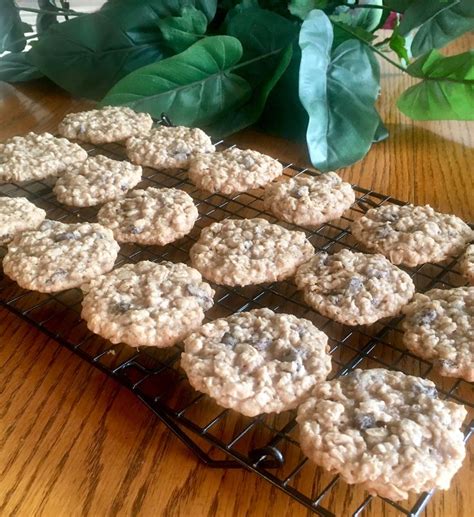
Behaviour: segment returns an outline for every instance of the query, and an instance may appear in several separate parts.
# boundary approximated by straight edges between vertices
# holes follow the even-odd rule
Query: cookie
[[[401,309],[413,297],[415,287],[409,275],[392,264],[380,254],[371,255],[343,249],[331,255],[324,252],[316,254],[312,259],[298,269],[295,279],[297,285],[303,292],[306,303],[322,314],[343,324],[350,325],[358,325],[371,324],[383,318],[397,315]]]
[[[450,377],[460,377],[470,382],[474,382],[474,287],[461,287],[452,289],[433,289],[423,294],[417,293],[412,302],[403,309],[406,316],[403,322],[404,335],[403,340],[406,347],[414,354],[422,358],[433,362],[440,375]]]
[[[0,245],[4,245],[11,241],[15,235],[24,231],[36,229],[45,219],[46,213],[43,209],[40,209],[23,197],[14,198],[4,197],[0,197]]]
[[[474,285],[474,244],[470,244],[467,248],[461,259],[460,264],[460,270],[463,276],[467,279],[469,283]]]
[[[305,227],[312,228],[339,217],[355,202],[355,194],[350,184],[343,181],[334,171],[329,173],[313,176],[302,174],[288,180],[276,183],[267,187],[264,193],[264,204],[266,209],[271,211],[275,216],[287,222]]]
[[[70,139],[74,139],[95,144],[100,144],[121,141],[133,136],[138,136],[149,132],[154,122],[148,113],[138,113],[127,107],[115,107],[107,106],[101,109],[98,109],[76,113],[67,114],[58,127],[59,134]]]
[[[232,194],[262,187],[269,183],[282,174],[283,170],[281,163],[271,157],[253,150],[244,150],[234,148],[210,154],[197,154],[190,161],[188,175],[191,181],[199,188],[214,193]]]
[[[57,138],[48,133],[38,134],[31,132],[24,136],[15,136],[0,144],[0,183],[17,182],[43,179],[50,176],[56,176],[61,173],[70,165],[79,163],[87,159],[87,152],[78,145],[70,142],[63,138]]]
[[[138,184],[141,180],[142,168],[125,161],[118,161],[100,155],[89,158],[85,162],[69,167],[66,171],[57,181],[53,190],[59,202],[69,206],[84,207],[94,206],[121,197],[129,190]]]
[[[343,480],[350,484],[359,484],[371,494],[395,500],[407,499],[410,492],[418,493],[437,488],[448,489],[452,478],[460,467],[465,456],[465,448],[461,426],[467,412],[463,406],[437,398],[436,386],[430,381],[398,372],[381,369],[366,370],[356,370],[346,376],[317,384],[310,398],[299,407],[297,419],[299,424],[301,449],[309,459],[333,473],[339,474]]]
[[[213,397],[221,406],[233,409],[247,416],[255,416],[262,413],[277,413],[294,408],[305,398],[316,383],[325,380],[331,369],[331,360],[326,335],[315,327],[310,321],[287,314],[277,314],[269,309],[257,309],[216,320],[203,326],[185,340],[185,350],[181,357],[181,364],[194,388]]]
[[[132,137],[127,140],[126,147],[128,157],[134,163],[158,169],[177,168],[187,168],[192,155],[196,153],[211,153],[216,150],[208,135],[198,128],[189,128],[181,126],[173,127],[160,126],[152,130],[146,135],[138,137]]]
[[[114,344],[122,342],[133,347],[169,347],[180,341],[201,325],[205,312],[212,307],[214,291],[202,278],[198,271],[181,263],[174,264],[170,262],[154,263],[147,260],[133,264],[128,264],[93,280],[85,288],[85,293],[82,305],[82,315],[91,331],[109,340]]]
[[[300,265],[310,259],[315,250],[303,232],[291,231],[260,218],[253,219],[227,219],[221,222],[216,222],[203,229],[198,241],[190,250],[190,255],[193,265],[209,280],[221,285],[242,286],[278,281],[292,276]]]
[[[24,232],[13,239],[3,260],[4,273],[19,284],[23,288],[46,293],[60,291],[76,287],[96,276],[112,270],[120,246],[114,241],[111,230],[107,229],[96,223],[65,224],[55,221],[45,220],[37,230]]]
[[[474,237],[474,233],[466,223],[456,216],[437,212],[429,205],[421,206],[408,205],[402,206],[389,204],[377,208],[371,209],[362,217],[352,224],[351,231],[355,238],[365,245],[368,249],[377,251],[389,258],[395,264],[403,264],[410,267],[429,262],[436,263],[457,255],[465,248],[467,242]]]
[[[150,245],[164,245],[182,237],[191,231],[199,214],[197,209],[191,197],[184,191],[172,188],[165,188],[159,189],[151,187],[145,190],[136,190],[129,192],[125,198],[108,203],[101,208],[98,214],[98,221],[113,231],[117,242],[133,242]]]

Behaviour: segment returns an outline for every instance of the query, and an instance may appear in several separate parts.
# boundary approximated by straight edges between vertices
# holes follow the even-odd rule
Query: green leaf
[[[291,0],[289,3],[288,8],[291,14],[304,20],[309,13],[310,12],[315,9],[325,9],[328,3],[328,0]]]
[[[431,0],[427,3],[426,0],[414,0],[406,10],[399,25],[399,33],[403,36],[407,35],[412,30],[431,20],[444,11],[448,9],[455,4],[459,4],[460,0]]]
[[[287,19],[277,14],[267,10],[256,8],[250,8],[234,16],[228,21],[226,33],[236,38],[243,44],[243,61],[255,61],[240,69],[239,74],[247,80],[254,87],[267,80],[278,65],[282,54],[296,39],[299,27]]]
[[[2,0],[2,5],[0,10],[1,14],[0,19],[0,53],[5,51],[20,52],[25,47],[26,43],[21,19],[15,3],[13,0]]]
[[[443,57],[436,49],[423,56],[407,68],[407,72],[414,77],[418,77],[424,80],[406,90],[398,99],[397,106],[406,115],[416,120],[441,120],[445,119],[460,120],[474,120],[474,51],[469,51],[455,56]]]
[[[403,63],[404,65],[408,65],[410,61],[410,47],[409,43],[412,39],[408,37],[410,36],[405,37],[400,34],[397,28],[393,31],[389,41],[389,46],[397,55]]]
[[[411,47],[412,55],[418,56],[435,48],[440,48],[465,33],[474,30],[474,0],[461,0],[460,2],[445,10],[439,13],[433,18],[421,26],[414,38]]]
[[[96,99],[100,98],[120,79],[134,70],[152,62],[160,60],[163,56],[161,36],[157,24],[160,16],[155,12],[155,6],[161,6],[161,0],[144,0],[138,3],[129,3],[130,7],[113,7],[50,26],[30,51],[31,61],[45,75],[61,87],[75,95]]]
[[[389,8],[394,11],[401,13],[404,13],[406,9],[410,6],[413,1],[414,0],[383,0],[383,5]]]
[[[334,23],[333,28],[333,49],[334,49],[346,41],[353,39],[358,39],[371,43],[376,37],[373,33],[369,32],[362,28],[358,27],[354,27],[338,21],[332,19],[332,15],[330,18]]]
[[[369,150],[379,124],[379,116],[374,106],[379,90],[379,70],[378,65],[372,53],[363,43],[353,40],[345,41],[331,53],[333,34],[330,19],[321,11],[316,10],[311,12],[303,23],[300,35],[300,46],[302,50],[302,56],[299,79],[299,93],[301,101],[309,115],[309,122],[307,130],[307,139],[311,160],[314,166],[324,172],[349,165],[362,158]]]
[[[187,7],[194,6],[205,14],[208,20],[211,21],[215,16],[217,5],[217,0],[161,0],[154,2],[146,2],[146,0],[135,0],[135,2],[139,8],[141,3],[149,3],[150,13],[152,12],[157,17],[162,18],[179,15],[183,7]],[[101,8],[102,11],[110,9],[118,9],[127,10],[131,8],[132,0],[108,0]]]
[[[168,17],[158,22],[158,25],[167,44],[174,52],[178,53],[184,50],[197,41],[205,34],[207,27],[207,19],[204,13],[192,6],[182,8],[181,16],[175,17]]]
[[[265,107],[269,95],[286,70],[292,58],[293,49],[290,45],[283,53],[277,67],[271,76],[261,87],[254,91],[252,98],[241,106],[225,113],[205,130],[215,137],[225,137],[255,123],[260,117]]]
[[[251,89],[249,83],[233,72],[243,53],[242,45],[236,38],[228,36],[214,36],[198,41],[182,53],[137,70],[118,82],[108,93],[102,101],[101,105],[127,105],[138,111],[145,111],[158,118],[162,112],[166,112],[175,123],[191,126],[203,126],[212,123],[225,111],[232,108],[250,97]]]
[[[29,62],[27,53],[11,53],[0,57],[0,80],[13,83],[18,82],[23,82],[43,77],[43,74],[34,66]]]

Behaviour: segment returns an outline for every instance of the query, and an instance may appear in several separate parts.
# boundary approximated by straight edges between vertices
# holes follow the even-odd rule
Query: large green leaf
[[[398,108],[406,115],[416,120],[441,120],[445,119],[464,120],[474,120],[474,51],[444,58],[438,51],[434,50],[419,59],[407,68],[407,72],[412,76],[422,78],[423,81],[411,87],[402,94],[397,103]]]
[[[0,53],[8,50],[14,52],[20,52],[26,46],[26,41],[23,30],[22,22],[14,0],[2,0],[0,8]]]
[[[403,36],[407,35],[410,31],[418,27],[431,20],[447,9],[460,2],[460,0],[431,0],[428,2],[425,0],[414,0],[405,11],[404,15],[401,19],[398,29],[400,34]]]
[[[374,106],[379,90],[379,71],[377,62],[366,45],[358,41],[350,40],[343,43],[331,52],[333,34],[330,19],[321,11],[316,10],[311,12],[303,23],[300,35],[300,46],[302,50],[302,56],[299,79],[299,93],[301,101],[309,115],[309,122],[307,130],[307,141],[311,160],[314,166],[324,172],[349,165],[362,158],[370,148],[379,124],[379,116]]]
[[[120,79],[132,71],[149,63],[157,61],[163,57],[161,35],[157,25],[159,18],[155,11],[155,7],[162,4],[160,0],[145,0],[135,3],[129,3],[129,7],[113,7],[50,26],[31,50],[31,61],[45,75],[57,84],[75,95],[99,99]]]
[[[180,16],[170,17],[165,18],[159,21],[158,25],[167,44],[170,49],[177,53],[181,52],[200,39],[205,34],[207,27],[207,19],[204,13],[192,6],[183,7]]]
[[[269,95],[286,70],[291,60],[293,52],[291,44],[283,53],[280,57],[278,65],[269,78],[253,92],[252,97],[246,102],[232,110],[227,111],[212,124],[205,129],[212,135],[216,137],[224,137],[251,125],[258,121],[265,107]]]
[[[223,112],[231,109],[251,96],[251,88],[247,81],[233,72],[243,53],[242,46],[236,38],[228,36],[213,36],[199,41],[180,54],[137,70],[118,82],[108,93],[102,101],[101,105],[127,105],[138,111],[145,111],[158,118],[162,112],[166,112],[175,123],[191,126],[202,126],[213,123]]]
[[[456,38],[469,31],[474,30],[474,0],[460,0],[460,2],[447,9],[440,12],[434,17],[422,25],[414,37],[411,48],[413,56],[419,56],[435,48],[440,48]]]
[[[185,7],[194,6],[205,14],[208,20],[211,21],[215,16],[217,5],[217,0],[160,0],[155,2],[149,2],[149,8],[153,13],[155,17],[163,18],[170,16],[178,16],[184,6]],[[116,8],[124,10],[130,9],[132,3],[138,4],[147,3],[146,0],[108,0],[101,8],[102,11]]]
[[[27,53],[11,53],[0,57],[0,80],[8,82],[23,82],[39,78],[43,76],[39,70],[29,62]]]

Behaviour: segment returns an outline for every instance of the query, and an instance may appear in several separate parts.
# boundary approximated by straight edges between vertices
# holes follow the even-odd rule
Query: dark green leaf
[[[265,107],[269,95],[286,70],[291,60],[293,51],[290,45],[283,53],[276,69],[271,76],[265,83],[255,90],[250,100],[242,105],[232,110],[225,113],[211,125],[206,128],[209,133],[216,137],[224,137],[255,123],[260,117]]]
[[[474,0],[461,0],[458,4],[454,5],[450,8],[441,12],[421,27],[416,34],[412,42],[411,51],[414,56],[418,56],[429,51],[434,48],[440,48],[456,38],[469,31],[474,30]]]
[[[416,120],[440,120],[444,119],[463,120],[474,120],[474,51],[444,58],[438,51],[434,50],[419,59],[407,68],[407,72],[412,76],[425,79],[419,83],[411,87],[402,94],[397,103],[398,108],[406,115]]]
[[[346,41],[353,39],[359,39],[365,41],[369,43],[375,39],[375,35],[359,27],[353,27],[342,22],[338,22],[334,20],[333,33],[333,47],[334,49]]]
[[[228,36],[214,36],[200,40],[180,54],[137,70],[118,82],[108,93],[102,101],[101,105],[127,105],[138,111],[145,111],[158,118],[162,112],[166,112],[175,123],[191,126],[204,126],[212,123],[224,112],[231,109],[250,97],[251,89],[249,83],[233,72],[243,53],[242,46],[236,38]]]
[[[383,5],[389,8],[394,11],[401,13],[405,12],[405,11],[410,5],[413,1],[414,0],[383,0]]]
[[[132,6],[132,3],[137,4],[132,7],[139,7],[141,3],[149,3],[150,13],[155,17],[163,18],[171,16],[179,16],[182,8],[185,7],[193,6],[202,11],[210,22],[215,16],[217,5],[217,0],[160,0],[156,2],[146,2],[146,0],[123,0],[108,0],[101,8],[102,11],[116,8],[124,10],[129,10]]]
[[[28,57],[27,53],[11,53],[0,57],[0,80],[8,82],[23,82],[43,77],[40,71],[28,61]]]
[[[399,33],[403,36],[407,35],[412,30],[431,20],[438,15],[447,9],[460,2],[460,0],[431,0],[428,2],[425,0],[414,0],[406,10],[399,25]]]
[[[323,9],[328,5],[328,0],[291,0],[289,3],[288,8],[291,14],[304,20],[309,13],[314,9]]]
[[[21,19],[15,3],[13,0],[2,0],[2,4],[0,10],[0,53],[5,51],[20,52],[25,47],[26,43]]]
[[[250,8],[233,16],[227,25],[227,34],[237,38],[243,45],[243,61],[256,61],[240,69],[239,74],[247,80],[254,87],[268,80],[278,65],[283,51],[296,40],[299,27],[287,19],[277,14],[267,10],[256,8]]]
[[[207,19],[204,13],[192,6],[188,7],[184,7],[181,12],[181,16],[175,17],[168,17],[158,22],[158,25],[166,42],[168,47],[177,53],[181,52],[200,39],[205,34],[207,27]]]
[[[128,9],[110,6],[105,10],[75,18],[65,22],[53,25],[44,33],[30,51],[32,63],[45,75],[60,86],[75,95],[99,99],[120,79],[132,71],[163,57],[161,35],[157,25],[159,18],[154,9],[156,5],[161,5],[161,0],[143,0],[142,2],[131,4]]]
[[[379,124],[379,116],[374,106],[379,90],[379,72],[378,65],[372,53],[363,43],[353,40],[346,41],[331,52],[333,34],[330,19],[321,11],[314,10],[303,23],[300,35],[300,46],[302,50],[299,91],[301,101],[309,115],[309,122],[307,130],[307,139],[311,160],[314,166],[324,172],[349,165],[362,158],[370,148]]]

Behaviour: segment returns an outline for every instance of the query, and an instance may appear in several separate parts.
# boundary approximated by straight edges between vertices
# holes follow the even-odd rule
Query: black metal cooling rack
[[[249,418],[219,407],[208,397],[193,390],[179,366],[180,348],[135,350],[125,345],[115,345],[89,332],[80,317],[81,291],[74,289],[51,295],[24,290],[0,273],[0,304],[27,321],[132,391],[208,466],[223,468],[245,468],[261,476],[315,513],[326,517],[341,515],[343,503],[347,515],[348,500],[351,515],[358,516],[370,509],[373,515],[385,514],[389,509],[404,515],[419,516],[426,507],[433,493],[425,493],[402,504],[371,496],[356,486],[348,486],[339,478],[315,466],[304,457],[299,447],[294,412]],[[216,285],[215,305],[207,314],[208,320],[259,307],[269,307],[276,311],[289,312],[312,321],[329,336],[333,365],[332,377],[343,375],[355,368],[386,367],[434,380],[442,397],[465,405],[469,414],[464,430],[467,441],[474,429],[474,404],[471,385],[463,380],[438,377],[431,364],[412,355],[401,344],[400,318],[366,327],[348,327],[327,319],[307,307],[291,281],[235,289]],[[296,228],[280,221],[264,210],[260,190],[230,196],[203,193],[188,181],[185,171],[160,171],[145,167],[142,183],[137,187],[177,187],[193,196],[201,215],[190,235],[164,247],[132,245],[122,245],[117,264],[147,260],[167,260],[188,262],[188,252],[204,226],[227,217],[261,217],[289,228]],[[357,201],[342,217],[305,233],[317,250],[336,251],[341,248],[357,249],[358,245],[349,232],[349,223],[369,208],[389,203],[405,204],[388,196],[355,186]],[[52,192],[53,181],[46,180],[19,184],[0,185],[0,196],[24,196],[47,211],[47,217],[65,222],[94,221],[98,208],[70,208],[59,203]],[[419,292],[435,287],[449,288],[466,284],[457,270],[457,259],[441,264],[427,264],[408,270]],[[115,159],[125,159],[123,145],[111,144],[102,146],[84,146],[91,155],[104,154]],[[290,164],[284,164],[284,173],[289,176],[318,173]],[[0,258],[5,254],[5,248],[0,248]],[[333,497],[337,486],[338,497]]]

